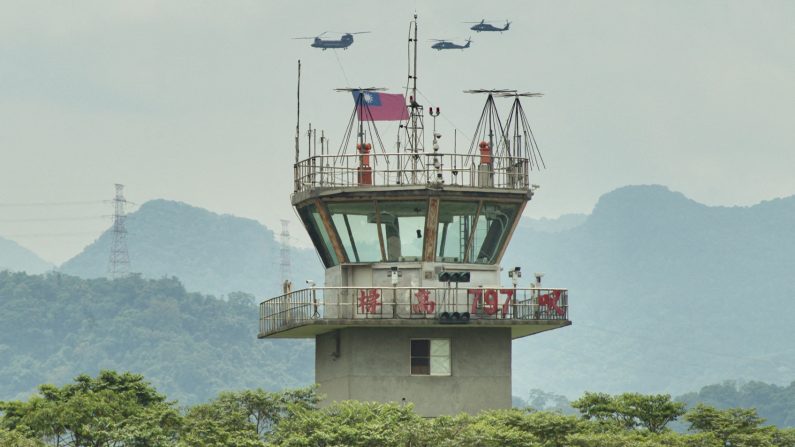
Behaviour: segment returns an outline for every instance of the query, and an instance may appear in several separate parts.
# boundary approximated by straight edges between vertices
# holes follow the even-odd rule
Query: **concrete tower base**
[[[316,381],[320,386],[320,393],[326,396],[324,404],[345,400],[413,403],[418,414],[429,417],[465,412],[474,414],[482,410],[511,408],[511,329],[506,327],[490,327],[476,328],[452,325],[448,328],[386,327],[379,328],[367,327],[341,329],[316,336]],[[412,340],[449,340],[449,375],[412,374]]]

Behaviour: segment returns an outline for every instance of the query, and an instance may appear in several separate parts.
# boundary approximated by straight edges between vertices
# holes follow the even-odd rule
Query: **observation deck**
[[[303,160],[294,165],[294,187],[293,204],[305,198],[326,191],[342,188],[372,189],[417,187],[439,190],[451,189],[478,190],[526,194],[530,194],[529,172],[530,160],[523,157],[467,155],[435,152],[431,153],[388,153],[369,155],[346,154],[342,155],[316,155]],[[368,159],[366,164],[362,159],[365,155]]]
[[[318,287],[294,291],[261,303],[259,338],[313,338],[317,335],[343,328],[354,327],[443,327],[454,328],[509,327],[513,339],[570,325],[568,318],[568,293],[567,289],[482,287],[483,286],[462,288],[450,287]]]
[[[294,164],[295,177],[292,201],[303,221],[326,268],[348,263],[403,262],[432,262],[497,264],[525,205],[533,193],[528,174],[533,161],[525,157],[492,156],[488,148],[479,155],[466,155],[435,152],[427,153],[379,153],[371,156],[368,148],[353,155],[315,155]]]

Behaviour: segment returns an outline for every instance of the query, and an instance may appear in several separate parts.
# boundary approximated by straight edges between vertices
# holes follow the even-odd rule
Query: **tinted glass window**
[[[519,206],[519,204],[509,203],[498,203],[484,202],[477,221],[472,249],[470,256],[470,262],[489,264],[496,262],[496,257],[503,245],[516,217]]]
[[[374,202],[334,202],[327,205],[335,229],[341,240],[349,262],[377,262],[382,260],[376,217],[376,210]]]
[[[333,248],[329,235],[326,231],[319,213],[314,205],[309,205],[298,210],[311,239],[326,267],[337,265],[339,261]]]
[[[466,245],[473,228],[478,206],[478,202],[465,202],[441,201],[439,208],[439,213],[437,233],[437,243],[436,260],[440,262],[465,262],[464,256]]]
[[[423,201],[378,201],[387,260],[392,261],[420,261],[422,257],[427,202]]]

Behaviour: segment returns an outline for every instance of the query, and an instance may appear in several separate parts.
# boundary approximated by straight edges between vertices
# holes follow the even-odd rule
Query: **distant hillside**
[[[795,427],[795,381],[790,382],[789,386],[778,386],[755,381],[740,383],[728,381],[720,384],[715,384],[704,387],[699,392],[692,392],[676,398],[677,401],[685,402],[690,408],[698,403],[702,403],[723,409],[730,408],[756,408],[760,416],[766,419],[767,423],[781,427]]]
[[[272,295],[279,290],[279,246],[272,231],[253,220],[227,215],[220,215],[179,202],[160,200],[145,202],[137,211],[127,216],[126,225],[128,232],[127,242],[131,263],[131,271],[140,273],[147,278],[159,278],[165,276],[177,276],[188,290],[219,295],[242,290],[260,297]],[[60,267],[61,272],[86,278],[105,277],[112,236],[111,232],[106,232],[95,242]],[[307,277],[322,278],[322,267],[313,250],[292,248],[293,271]]]
[[[101,279],[86,280],[57,273],[35,276],[0,271],[0,400],[24,398],[40,383],[68,383],[79,373],[95,374],[101,369],[127,370],[143,374],[160,390],[184,404],[192,404],[208,400],[222,390],[262,387],[272,389],[310,384],[313,380],[313,348],[310,342],[285,340],[273,341],[256,339],[258,312],[250,296],[234,294],[225,300],[187,292],[176,279],[145,280],[135,276],[112,281]]]
[[[533,218],[525,217],[520,220],[519,227],[522,230],[527,230],[546,233],[555,233],[571,229],[581,225],[587,220],[588,215],[582,214],[566,214],[556,218]]]
[[[543,220],[522,219],[503,264],[523,266],[525,285],[531,281],[531,272],[545,271],[544,285],[570,288],[572,326],[522,339],[514,343],[514,394],[523,397],[533,388],[577,398],[586,390],[616,393],[628,391],[680,394],[727,380],[752,380],[781,385],[790,383],[795,375],[795,323],[795,286],[790,279],[795,261],[795,197],[767,201],[751,207],[708,207],[660,186],[630,186],[603,195],[590,215]],[[215,214],[183,204],[158,200],[146,203],[128,219],[130,253],[134,270],[153,278],[176,276],[185,281],[186,289],[227,294],[237,290],[253,292],[261,298],[272,295],[277,280],[279,247],[271,231],[251,220]],[[256,350],[266,345],[272,357],[289,359],[294,345],[287,341],[255,341],[256,309],[239,307],[242,345],[235,356],[257,358]],[[107,234],[63,266],[63,270],[89,277],[104,275],[110,240]],[[0,365],[10,358],[2,357],[9,347],[20,355],[10,359],[19,367],[45,374],[62,374],[58,364],[70,365],[67,357],[43,356],[29,359],[14,343],[0,342]],[[322,279],[322,270],[312,250],[294,250],[294,277]],[[94,347],[126,343],[124,334],[108,331],[99,339],[64,352],[77,352],[82,365],[105,367],[98,354],[95,361],[80,356]],[[296,367],[311,381],[313,356],[304,354],[272,378],[274,382],[291,379]],[[37,322],[41,312],[19,305],[18,322]],[[173,373],[168,354],[147,366],[162,374]],[[190,374],[168,379],[175,390],[192,381]],[[161,296],[153,293],[145,309],[158,309]],[[238,375],[252,381],[268,368]],[[161,324],[170,328],[173,312]],[[36,297],[37,289],[19,291]],[[117,284],[98,279],[90,284]],[[225,349],[234,349],[231,334]],[[31,385],[48,379],[32,378]],[[76,319],[75,328],[85,324]]]
[[[570,288],[572,327],[519,340],[514,346],[514,394],[523,395],[527,389],[536,388],[578,397],[585,389],[612,392],[628,391],[685,393],[701,386],[730,379],[756,380],[779,384],[789,383],[795,375],[795,323],[795,285],[791,280],[795,257],[795,197],[773,200],[750,207],[707,207],[660,186],[631,186],[603,195],[585,223],[557,234],[519,228],[503,264],[523,266],[527,272],[545,271],[544,285]]]
[[[6,270],[13,271],[23,271],[32,274],[42,273],[55,267],[31,251],[23,247],[14,241],[0,237],[0,271]]]

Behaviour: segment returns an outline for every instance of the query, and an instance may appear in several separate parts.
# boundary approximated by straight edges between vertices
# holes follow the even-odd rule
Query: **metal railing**
[[[469,288],[439,287],[316,287],[291,292],[265,301],[260,304],[260,335],[264,336],[290,328],[304,325],[319,320],[436,320],[440,323],[464,323],[477,320],[520,320],[525,321],[568,320],[568,293],[567,289],[480,287]]]
[[[467,187],[524,190],[529,189],[529,159],[520,157],[482,157],[478,155],[467,155],[431,152],[415,154],[411,153],[388,153],[365,155],[358,154],[313,156],[297,163],[294,168],[294,188],[295,192],[327,187],[377,186],[448,185]]]

